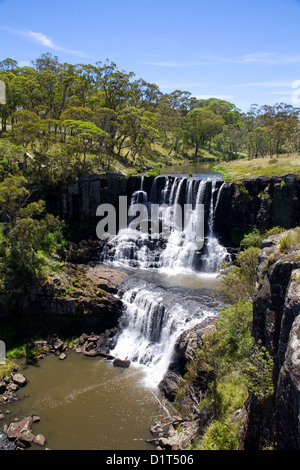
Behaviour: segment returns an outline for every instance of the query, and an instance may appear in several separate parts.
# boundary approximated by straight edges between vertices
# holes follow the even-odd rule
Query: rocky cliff
[[[289,229],[300,225],[300,180],[298,175],[292,173],[281,176],[270,176],[250,177],[237,181],[225,182],[219,194],[215,215],[215,230],[219,235],[221,240],[228,246],[234,246],[246,232],[250,230],[253,225],[264,231],[274,226],[279,226]],[[82,176],[69,184],[61,187],[49,188],[40,188],[35,193],[35,197],[43,198],[46,202],[48,212],[58,215],[64,220],[85,223],[91,223],[92,227],[90,235],[96,236],[95,229],[97,223],[96,210],[101,203],[111,203],[118,210],[118,197],[122,195],[130,198],[134,191],[141,188],[141,175],[128,177],[122,173],[104,173],[100,174]],[[153,178],[145,176],[143,180],[143,188],[150,197]]]
[[[274,401],[259,403],[250,396],[247,402],[247,417],[241,438],[241,449],[250,450],[262,449],[268,443],[273,443],[275,450],[300,450],[300,317],[300,244],[299,235],[294,237],[296,231],[292,230],[283,234],[270,237],[264,241],[259,257],[256,286],[253,305],[253,320],[252,333],[255,339],[262,342],[272,356],[274,362],[273,375],[273,380],[275,391]]]
[[[11,348],[14,344],[19,342],[23,343],[34,337],[47,337],[52,334],[58,334],[68,338],[79,335],[84,331],[90,334],[94,332],[98,334],[118,326],[119,319],[123,311],[122,302],[114,295],[118,290],[120,284],[125,280],[126,276],[123,272],[100,265],[94,266],[66,263],[58,273],[53,273],[44,281],[21,286],[7,286],[6,292],[0,294],[0,328],[2,337],[5,341],[7,348]]]
[[[244,178],[238,181],[225,182],[221,190],[215,216],[215,230],[219,233],[221,237],[227,237],[233,242],[241,236],[255,225],[263,232],[275,226],[279,226],[288,229],[295,227],[300,225],[300,180],[298,175],[292,173],[281,176],[265,176]]]

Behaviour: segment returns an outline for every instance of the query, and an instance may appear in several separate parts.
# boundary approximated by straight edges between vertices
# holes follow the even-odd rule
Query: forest
[[[15,60],[8,58],[0,62],[0,80],[6,84],[6,104],[0,104],[0,177],[2,181],[9,174],[22,174],[31,182],[47,184],[62,184],[79,175],[108,171],[124,171],[129,174],[146,171],[154,167],[170,165],[184,161],[221,161],[228,162],[238,159],[253,159],[291,154],[300,150],[300,109],[284,103],[278,103],[273,106],[253,104],[248,112],[243,112],[230,102],[216,98],[197,99],[187,91],[175,90],[170,93],[162,93],[157,85],[136,78],[134,73],[121,70],[112,61],[98,62],[94,65],[60,63],[58,57],[46,52],[28,66],[20,67]]]

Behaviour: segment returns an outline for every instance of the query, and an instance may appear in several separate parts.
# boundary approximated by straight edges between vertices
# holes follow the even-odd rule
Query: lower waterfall
[[[145,367],[145,381],[148,386],[156,387],[163,378],[173,357],[175,343],[180,334],[202,322],[207,318],[216,315],[216,306],[208,305],[211,301],[204,296],[196,296],[194,292],[188,290],[168,291],[148,282],[128,289],[123,296],[124,312],[120,323],[121,331],[115,349],[111,351],[112,355],[130,360],[134,364]]]

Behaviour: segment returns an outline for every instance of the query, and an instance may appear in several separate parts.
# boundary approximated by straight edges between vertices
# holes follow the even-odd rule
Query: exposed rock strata
[[[280,247],[280,239],[287,235],[284,233],[265,240],[259,256],[259,263],[257,271],[257,280],[253,308],[253,325],[252,332],[255,339],[261,341],[271,355],[274,361],[273,380],[276,393],[274,402],[259,403],[250,396],[247,405],[248,413],[241,439],[241,449],[250,450],[261,449],[267,443],[273,443],[275,450],[300,450],[300,319],[300,245],[293,246],[284,252]]]
[[[65,264],[62,271],[49,277],[46,282],[30,286],[12,287],[0,296],[0,320],[4,337],[5,328],[11,321],[14,335],[13,339],[24,340],[23,323],[28,338],[38,335],[46,338],[54,332],[66,337],[78,336],[83,331],[101,333],[108,329],[116,327],[122,312],[122,302],[113,294],[117,293],[119,284],[125,280],[126,275],[120,271],[99,265],[93,266]]]
[[[290,173],[282,176],[263,176],[243,178],[239,181],[226,181],[218,197],[218,202],[215,215],[215,229],[224,243],[230,246],[235,246],[235,238],[250,230],[253,225],[257,226],[263,231],[278,225],[288,229],[295,227],[300,224],[300,181],[297,174]],[[59,216],[65,220],[75,222],[84,222],[82,226],[76,228],[82,234],[80,239],[91,237],[96,238],[96,226],[97,222],[96,211],[98,206],[103,203],[113,204],[118,213],[118,196],[126,196],[130,198],[134,191],[140,189],[141,179],[139,175],[128,177],[122,173],[102,173],[104,174],[87,175],[79,178],[68,185],[57,188],[38,188],[34,196],[46,200],[47,211]],[[143,189],[150,195],[153,178],[145,176],[143,182]],[[89,227],[84,225],[90,223]]]
[[[227,182],[223,185],[215,215],[215,229],[222,236],[232,236],[233,233],[242,234],[250,230],[253,225],[257,226],[262,232],[274,226],[280,226],[287,229],[290,229],[300,224],[300,181],[297,174],[290,173],[282,176],[267,176],[251,177],[242,179],[238,182]]]

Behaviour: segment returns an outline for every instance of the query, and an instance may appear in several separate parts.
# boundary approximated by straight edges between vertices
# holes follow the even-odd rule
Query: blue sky
[[[20,65],[28,64],[42,53],[49,52],[59,57],[60,61],[74,63],[94,63],[108,59],[116,63],[120,70],[133,71],[137,79],[142,78],[151,83],[156,83],[164,94],[178,89],[191,92],[193,96],[203,98],[214,96],[231,101],[244,111],[248,110],[251,104],[273,104],[283,102],[299,106],[295,99],[300,78],[300,0],[294,0],[128,0],[104,1],[100,0],[0,0],[0,60],[10,57],[17,60]]]

